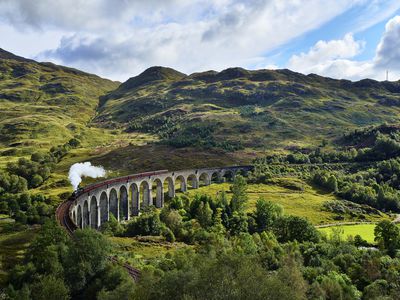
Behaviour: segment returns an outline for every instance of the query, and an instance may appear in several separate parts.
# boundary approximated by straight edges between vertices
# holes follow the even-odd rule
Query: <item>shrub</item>
[[[167,228],[165,228],[163,234],[163,235],[166,239],[167,241],[172,243],[175,242],[176,239],[174,234],[171,229]]]

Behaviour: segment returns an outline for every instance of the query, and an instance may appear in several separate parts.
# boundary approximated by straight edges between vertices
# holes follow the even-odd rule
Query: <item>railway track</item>
[[[57,207],[55,215],[58,222],[62,227],[64,227],[70,237],[73,237],[73,233],[77,228],[77,227],[72,221],[69,215],[69,209],[73,202],[72,200],[67,200],[62,203]],[[125,269],[135,282],[136,281],[138,280],[140,275],[140,271],[126,263],[121,264],[115,257],[111,256],[107,257],[112,263],[120,265]]]

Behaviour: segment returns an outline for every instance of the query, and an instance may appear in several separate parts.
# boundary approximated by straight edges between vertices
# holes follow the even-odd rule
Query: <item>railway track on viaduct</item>
[[[62,203],[57,207],[55,215],[58,222],[67,232],[70,237],[73,238],[73,234],[77,227],[71,219],[69,215],[69,209],[73,202],[72,200],[67,200]],[[108,258],[112,263],[120,265],[127,271],[134,281],[138,281],[140,275],[140,271],[126,263],[121,264],[115,257],[109,256]]]

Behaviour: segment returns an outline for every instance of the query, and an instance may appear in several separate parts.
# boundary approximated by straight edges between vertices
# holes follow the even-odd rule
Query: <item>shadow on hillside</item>
[[[227,153],[220,150],[204,150],[193,148],[179,148],[179,149],[164,145],[150,144],[152,145],[136,146],[131,145],[113,150],[105,154],[95,157],[91,161],[93,165],[101,165],[108,170],[113,171],[117,171],[121,174],[136,173],[153,170],[159,170],[163,169],[174,170],[193,168],[216,167],[234,165],[247,164],[251,163],[252,157],[240,157],[232,153]]]

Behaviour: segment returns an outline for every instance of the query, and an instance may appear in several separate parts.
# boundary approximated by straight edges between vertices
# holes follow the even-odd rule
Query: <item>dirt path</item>
[[[376,224],[376,222],[337,222],[339,223],[334,223],[318,225],[314,226],[317,228],[321,228],[337,226],[353,225],[368,224]],[[400,220],[399,221],[400,223]]]

